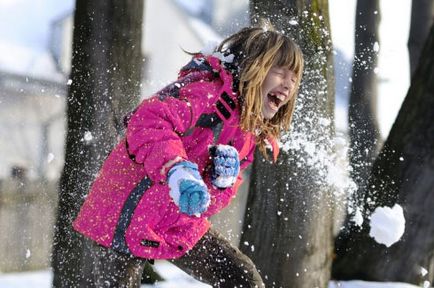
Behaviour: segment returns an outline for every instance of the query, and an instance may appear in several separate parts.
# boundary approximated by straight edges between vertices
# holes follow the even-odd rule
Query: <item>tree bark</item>
[[[90,185],[102,162],[122,134],[122,117],[137,104],[139,98],[142,62],[141,44],[143,1],[105,1],[101,0],[91,1],[77,0],[74,21],[72,67],[67,102],[67,127],[65,165],[60,181],[59,201],[54,240],[52,264],[54,274],[53,287],[92,287],[92,263],[89,249],[84,245],[83,238],[72,230],[71,223],[77,214]]]
[[[334,206],[330,186],[326,183],[327,163],[332,152],[334,92],[330,33],[327,1],[250,1],[250,10],[253,24],[261,17],[268,18],[277,29],[291,36],[301,47],[304,53],[306,66],[298,99],[291,133],[283,138],[285,150],[281,152],[279,163],[272,164],[262,158],[261,153],[256,153],[252,171],[251,182],[241,240],[240,249],[250,257],[257,266],[267,287],[327,287],[330,274]]]
[[[362,192],[368,178],[372,164],[379,151],[380,145],[380,136],[376,112],[377,92],[377,77],[375,71],[377,64],[377,55],[379,47],[378,27],[380,21],[379,0],[357,0],[355,28],[355,52],[353,64],[351,96],[350,97],[348,114],[349,118],[349,128],[350,148],[349,152],[352,178],[359,189],[354,195],[352,203],[359,204],[363,198]]]
[[[409,36],[408,43],[409,57],[410,63],[410,75],[413,76],[418,64],[421,53],[430,28],[433,22],[434,12],[434,4],[432,0],[412,0],[411,16],[411,20]]]
[[[376,281],[399,281],[419,284],[424,280],[434,280],[434,223],[432,219],[432,212],[434,208],[434,70],[434,25],[431,29],[408,93],[387,140],[373,166],[366,196],[370,201],[366,201],[365,208],[370,213],[376,206],[393,206],[396,202],[403,206],[406,223],[405,233],[400,241],[389,248],[377,243],[369,237],[369,226],[367,222],[361,231],[345,231],[340,236],[341,242],[337,249],[337,257],[333,266],[333,274],[336,279],[358,279]],[[419,267],[423,267],[429,271],[428,275],[423,279]]]

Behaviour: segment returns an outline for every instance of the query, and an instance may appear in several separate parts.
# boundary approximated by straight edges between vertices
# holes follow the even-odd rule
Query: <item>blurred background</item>
[[[0,256],[0,273],[44,269],[49,267],[58,182],[63,166],[64,154],[66,105],[65,101],[69,84],[74,4],[74,0],[0,0]],[[176,78],[178,69],[191,58],[181,50],[198,51],[210,42],[217,41],[249,24],[248,1],[214,0],[160,0],[145,2],[143,32],[143,66],[142,97],[146,97]],[[411,9],[411,0],[381,1],[381,20],[379,28],[379,53],[377,74],[379,78],[377,112],[382,139],[386,137],[407,92],[410,81],[407,44]],[[347,111],[354,46],[354,36],[355,0],[329,0],[331,30],[334,48],[336,87],[335,125],[338,131],[345,134],[347,130]],[[233,223],[224,224],[236,230],[239,217],[232,217]],[[241,196],[237,201],[246,201]],[[236,202],[231,210],[236,211]]]

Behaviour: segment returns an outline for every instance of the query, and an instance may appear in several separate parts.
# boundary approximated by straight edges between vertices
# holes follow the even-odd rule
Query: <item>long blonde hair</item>
[[[262,153],[266,158],[265,139],[273,138],[276,139],[280,137],[281,131],[289,129],[294,111],[296,97],[302,76],[304,63],[302,52],[298,45],[288,37],[276,31],[268,24],[266,28],[260,27],[254,27],[244,28],[237,33],[227,38],[217,47],[217,51],[224,53],[229,53],[235,56],[234,65],[238,67],[238,90],[242,106],[240,125],[243,130],[252,132],[257,135],[256,142]],[[265,78],[272,66],[287,67],[295,73],[297,77],[295,88],[292,91],[291,100],[282,107],[279,110],[271,119],[265,119],[262,115],[262,93],[261,89]]]

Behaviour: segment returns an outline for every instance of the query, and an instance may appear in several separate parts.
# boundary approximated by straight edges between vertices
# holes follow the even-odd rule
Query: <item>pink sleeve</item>
[[[253,141],[248,151],[247,155],[241,159],[240,160],[240,169],[241,171],[245,169],[251,164],[253,163],[254,159],[254,155],[256,148],[256,143],[255,145]],[[241,154],[240,156],[242,157]]]
[[[218,83],[209,82],[200,84],[202,89],[198,89],[196,83],[192,83],[180,90],[180,98],[167,96],[161,101],[157,95],[146,100],[140,105],[129,121],[126,135],[129,153],[137,163],[142,163],[152,181],[156,182],[165,181],[165,175],[160,174],[161,168],[169,161],[174,159],[178,156],[184,159],[188,159],[180,136],[193,125],[204,109],[214,101],[218,94],[216,91]],[[208,94],[203,94],[205,89]]]
[[[142,103],[129,121],[126,135],[129,153],[133,156],[135,161],[143,164],[151,180],[158,181],[165,180],[163,175],[160,175],[160,171],[163,165],[169,161],[179,156],[183,158],[187,158],[187,156],[179,134],[184,132],[189,128],[191,121],[191,110],[187,101],[169,97],[162,101],[155,97]]]

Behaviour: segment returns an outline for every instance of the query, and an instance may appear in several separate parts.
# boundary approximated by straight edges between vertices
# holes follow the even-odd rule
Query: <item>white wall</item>
[[[176,5],[171,0],[160,0],[156,1],[145,1],[145,7],[143,41],[142,45],[145,52],[145,56],[149,56],[145,60],[146,64],[145,79],[143,83],[143,96],[147,97],[160,89],[165,85],[175,80],[179,69],[188,62],[191,56],[183,52],[182,49],[193,52],[199,51],[204,45],[189,26],[189,17],[181,13]]]
[[[45,86],[38,86],[34,83],[30,83],[27,88],[20,84],[21,88],[0,90],[0,113],[1,117],[0,128],[0,134],[3,138],[0,142],[0,178],[9,176],[11,167],[16,165],[24,167],[28,170],[30,178],[38,176],[45,171],[48,178],[58,178],[63,162],[63,149],[65,126],[64,118],[65,100],[65,91],[56,88],[52,88]],[[48,123],[48,150],[44,152],[42,134],[42,126]],[[51,153],[50,156],[45,153]],[[11,81],[10,85],[14,85]]]

